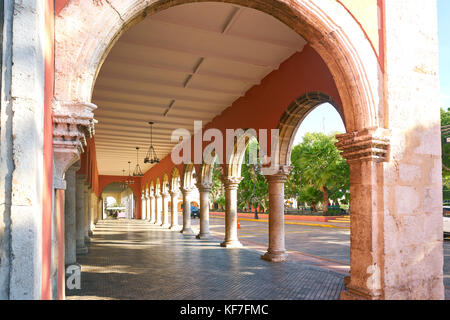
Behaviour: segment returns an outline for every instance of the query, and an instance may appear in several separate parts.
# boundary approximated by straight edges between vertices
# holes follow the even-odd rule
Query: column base
[[[263,256],[262,254],[261,259],[271,262],[282,262],[287,260],[287,258],[288,254],[283,251],[284,252],[266,252]]]
[[[88,249],[85,245],[84,247],[77,247],[76,250],[76,254],[79,255],[84,255],[88,253]]]
[[[221,247],[230,248],[241,248],[244,246],[237,240],[233,240],[229,241],[225,241],[220,244]]]
[[[198,239],[207,240],[212,238],[211,234],[207,233],[201,234],[201,233],[197,235],[196,238]]]
[[[162,221],[157,221],[156,220],[155,225],[160,226],[162,225]]]
[[[341,300],[380,300],[382,299],[381,294],[381,292],[369,292],[368,290],[360,289],[349,286],[351,285],[346,285],[346,290],[341,292],[340,297]]]
[[[172,225],[168,228],[171,230],[178,231],[180,231],[180,226],[178,225]]]
[[[157,223],[153,220],[150,220],[149,222],[150,224],[154,224]]]
[[[170,224],[162,224],[161,227],[165,228],[169,228],[170,226]]]
[[[194,231],[189,227],[190,228],[183,229],[179,232],[186,235],[195,235]]]

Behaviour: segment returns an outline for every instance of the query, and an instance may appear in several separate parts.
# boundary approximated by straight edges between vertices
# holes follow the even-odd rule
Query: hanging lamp
[[[123,180],[120,185],[120,187],[123,191],[124,190],[128,187],[127,185],[127,181],[125,176],[125,172],[126,170],[124,169],[122,170],[123,174],[122,173]]]
[[[139,147],[136,147],[137,155],[137,163],[135,169],[133,173],[133,176],[142,176],[145,174],[143,174],[139,165],[138,155],[139,149]]]
[[[144,163],[152,163],[150,164],[159,163],[160,161],[158,157],[152,143],[152,124],[153,126],[154,122],[149,122],[150,126],[150,146],[146,155],[145,160],[144,158]]]
[[[134,181],[131,176],[131,166],[130,168],[131,161],[128,161],[129,167],[129,171],[128,180],[126,182],[127,186],[128,185],[134,184]]]

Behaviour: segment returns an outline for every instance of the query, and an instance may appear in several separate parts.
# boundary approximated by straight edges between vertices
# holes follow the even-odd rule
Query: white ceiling
[[[206,124],[249,90],[294,53],[303,49],[306,41],[288,27],[272,17],[256,10],[223,3],[206,2],[176,6],[148,17],[125,33],[112,49],[100,71],[94,90],[93,101],[98,107],[94,116],[98,120],[95,136],[99,174],[122,175],[122,169],[128,170],[128,161],[132,161],[131,172],[136,164],[136,146],[140,146],[139,159],[144,174],[152,165],[142,163],[149,145],[149,121],[153,121],[153,142],[160,160],[172,150],[171,134],[174,129],[183,128],[193,131],[193,120],[201,120]]]

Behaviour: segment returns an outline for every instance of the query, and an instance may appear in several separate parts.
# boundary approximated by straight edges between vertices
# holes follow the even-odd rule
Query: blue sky
[[[450,0],[437,0],[438,6],[438,25],[439,49],[440,61],[439,59],[440,67],[441,95],[441,107],[446,108],[444,109],[450,108]]]
[[[441,107],[445,109],[450,108],[450,0],[437,0],[438,10],[438,26],[439,48],[439,63],[440,67],[439,68],[441,87],[441,103],[439,107]],[[318,107],[309,114],[304,121],[296,134],[294,145],[302,142],[302,138],[306,132],[322,132],[329,134],[336,132],[345,132],[345,128],[343,124],[342,120],[336,110],[330,104],[325,104]]]

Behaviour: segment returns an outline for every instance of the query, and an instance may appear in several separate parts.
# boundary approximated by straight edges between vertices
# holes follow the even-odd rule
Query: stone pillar
[[[146,204],[145,194],[143,193],[142,192],[141,199],[141,218],[142,220],[146,220],[147,219]]]
[[[92,233],[95,228],[95,224],[96,224],[98,220],[97,213],[98,203],[98,199],[95,193],[93,192],[91,192],[91,231]]]
[[[192,188],[184,188],[182,189],[183,199],[183,227],[181,231],[180,232],[184,234],[191,235],[195,234],[194,233],[191,227],[191,201],[190,199],[192,191]]]
[[[242,247],[242,244],[239,242],[237,232],[237,191],[239,184],[242,179],[241,177],[223,177],[222,181],[225,188],[225,238],[221,245],[223,247],[231,248]]]
[[[84,209],[84,218],[85,222],[84,226],[85,238],[86,243],[90,244],[90,237],[92,233],[90,229],[90,213],[91,201],[89,183],[85,180],[84,187],[84,200],[85,204]]]
[[[266,176],[269,186],[269,244],[268,251],[261,258],[265,260],[275,262],[285,261],[287,257],[285,250],[284,214],[284,184],[291,168],[286,166],[282,166],[277,174]]]
[[[165,228],[166,228],[170,227],[169,214],[168,204],[170,197],[169,193],[167,192],[163,192],[162,194],[162,198],[163,216],[163,222],[161,226]]]
[[[76,254],[87,254],[88,250],[85,239],[85,197],[85,190],[84,177],[78,174],[76,177]]]
[[[383,191],[383,163],[386,159],[389,142],[383,135],[382,131],[365,130],[367,131],[349,133],[337,136],[339,142],[335,145],[343,152],[342,156],[347,159],[350,169],[350,233],[350,278],[345,291],[341,293],[341,299],[383,299],[382,286],[385,271],[384,258],[385,237],[383,227],[384,206]]]
[[[209,216],[210,196],[210,192],[212,184],[210,183],[199,183],[197,185],[200,195],[200,231],[196,238],[199,239],[207,239],[211,238],[209,227]]]
[[[156,199],[153,193],[152,195],[151,193],[150,198],[150,223],[155,224],[156,220]]]
[[[147,216],[146,219],[149,223],[151,220],[151,205],[150,203],[151,201],[150,197],[147,193],[145,196],[145,204]]]
[[[178,201],[179,191],[172,191],[170,192],[171,198],[171,224],[169,229],[173,230],[177,230],[179,228],[178,221]]]
[[[162,198],[160,193],[158,191],[155,196],[155,203],[156,219],[155,224],[160,226],[162,223]]]
[[[76,238],[77,240],[76,226],[76,172],[80,167],[74,165],[67,170],[65,174],[66,183],[65,208],[65,264],[67,265],[76,264]]]
[[[98,205],[98,213],[97,211],[98,216],[98,220],[103,220],[103,198],[99,198]]]

